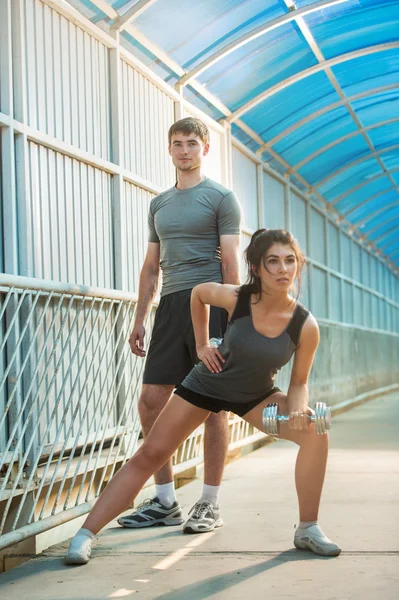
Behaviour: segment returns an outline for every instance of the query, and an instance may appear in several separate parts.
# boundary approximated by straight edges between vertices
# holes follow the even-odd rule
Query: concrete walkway
[[[61,561],[68,544],[56,545],[39,557],[0,576],[0,597],[5,600],[100,600],[112,598],[129,598],[173,600],[246,600],[258,598],[313,600],[397,600],[399,596],[399,395],[392,394],[335,417],[331,439],[331,450],[320,519],[326,534],[343,547],[340,557],[327,559],[295,550],[292,543],[297,516],[296,497],[293,482],[293,467],[296,449],[287,442],[279,442],[265,447],[229,465],[226,469],[221,501],[226,526],[215,532],[193,536],[182,535],[180,528],[153,528],[141,531],[125,530],[113,524],[100,535],[94,547],[94,559],[85,567],[66,568]],[[201,488],[201,481],[196,481],[179,490],[179,498],[186,512],[197,498]]]

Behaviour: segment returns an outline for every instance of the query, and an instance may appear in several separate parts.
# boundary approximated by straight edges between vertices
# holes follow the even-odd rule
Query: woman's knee
[[[319,450],[321,450],[327,447],[328,448],[329,441],[329,437],[328,433],[324,434],[317,434],[315,425],[312,422],[308,427],[300,431],[299,445],[311,445]]]
[[[145,441],[132,459],[131,458],[132,463],[134,462],[135,466],[143,470],[147,471],[149,470],[154,472],[164,464],[169,457],[167,454],[167,450],[158,443],[154,443]]]

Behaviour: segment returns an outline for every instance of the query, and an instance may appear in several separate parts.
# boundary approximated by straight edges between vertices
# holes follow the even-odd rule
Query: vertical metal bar
[[[114,284],[117,289],[123,290],[128,288],[127,271],[127,258],[126,253],[127,245],[126,224],[124,218],[124,207],[126,200],[124,196],[124,184],[123,177],[121,173],[113,176],[112,188],[114,269]],[[111,130],[112,150],[112,159],[114,163],[123,166],[122,132],[123,128],[122,117],[122,96],[123,92],[122,79],[122,65],[120,53],[120,39],[119,32],[115,30],[114,34],[117,44],[115,48],[110,49],[110,95],[112,132]],[[124,320],[126,308],[124,307],[118,319],[115,335],[115,341],[118,345],[116,357],[116,362],[123,353],[124,346],[127,341],[128,333],[125,329]],[[117,408],[119,414],[122,410],[126,391],[126,373],[121,371],[117,373],[120,384]]]
[[[18,274],[18,222],[16,176],[15,165],[15,142],[14,131],[12,127],[1,128],[1,152],[3,211],[2,217],[3,257],[3,267],[6,273]],[[1,70],[0,85],[0,93],[2,110],[14,117],[12,24],[11,0],[6,0],[0,4],[0,66]],[[11,430],[17,422],[17,417],[22,401],[22,386],[18,379],[18,374],[20,367],[20,357],[19,352],[9,371],[6,394],[6,399],[14,393],[16,401],[10,407],[8,414],[8,425]],[[14,318],[18,315],[18,294],[14,293],[7,306],[5,316],[5,326],[9,333],[7,341],[7,356],[11,357],[18,348],[18,340],[20,336],[19,320]],[[11,442],[15,448],[20,431],[19,427]],[[17,468],[12,467],[12,479],[17,476]]]
[[[343,234],[341,228],[338,231],[338,246],[337,250],[339,255],[339,271],[342,275],[343,262],[342,257],[343,254],[342,249],[342,244]],[[342,322],[345,322],[345,316],[346,311],[344,297],[344,282],[341,276],[339,279],[340,283],[341,310]]]
[[[174,101],[174,113],[175,121],[177,121],[183,118],[184,118],[184,88],[181,84],[177,84],[176,89],[179,95],[179,100]]]
[[[286,180],[285,184],[284,185],[284,192],[285,214],[285,226],[287,230],[291,230],[291,186],[289,180]]]
[[[225,132],[223,136],[223,149],[222,172],[223,182],[225,186],[231,189],[233,185],[232,170],[232,143],[231,128],[231,124],[224,121],[224,126]]]
[[[323,236],[325,245],[325,262],[327,266],[330,266],[330,258],[329,253],[330,255],[329,241],[328,220],[326,214],[323,217],[324,226],[323,224],[324,234]],[[328,270],[326,273],[327,281],[327,289],[326,291],[327,295],[326,299],[327,303],[326,312],[327,318],[332,318],[332,313],[331,290],[331,276]]]
[[[257,188],[257,197],[258,219],[258,228],[264,227],[264,209],[263,202],[264,204],[263,187],[263,167],[261,163],[256,164]]]

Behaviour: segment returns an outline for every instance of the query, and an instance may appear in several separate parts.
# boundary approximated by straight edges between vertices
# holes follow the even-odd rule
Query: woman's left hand
[[[308,406],[304,411],[300,410],[292,411],[289,414],[289,427],[293,430],[299,431],[307,429],[311,422],[309,417],[313,415],[314,411]]]

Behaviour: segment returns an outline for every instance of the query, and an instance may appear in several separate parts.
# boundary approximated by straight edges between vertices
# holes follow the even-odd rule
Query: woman
[[[296,283],[300,285],[305,259],[296,241],[288,230],[260,230],[254,233],[246,253],[249,275],[247,285],[239,286],[205,283],[193,289],[191,301],[192,317],[200,362],[192,370],[159,416],[142,446],[109,483],[86,520],[83,527],[71,541],[66,558],[66,564],[86,564],[90,558],[92,539],[104,526],[127,508],[150,476],[160,468],[186,438],[213,412],[228,410],[236,413],[259,430],[263,430],[262,411],[268,403],[278,403],[278,414],[289,414],[289,422],[280,424],[280,438],[292,441],[299,445],[295,474],[300,521],[293,541],[298,549],[307,549],[324,556],[337,556],[341,549],[325,536],[317,522],[319,506],[326,466],[328,449],[328,435],[316,435],[315,429],[309,418],[313,411],[308,406],[308,377],[319,341],[319,330],[315,319],[290,293]],[[225,308],[229,314],[229,323],[223,343],[216,349],[210,346],[208,332],[209,305]],[[274,386],[274,373],[290,360],[295,354],[288,393],[284,394]]]

